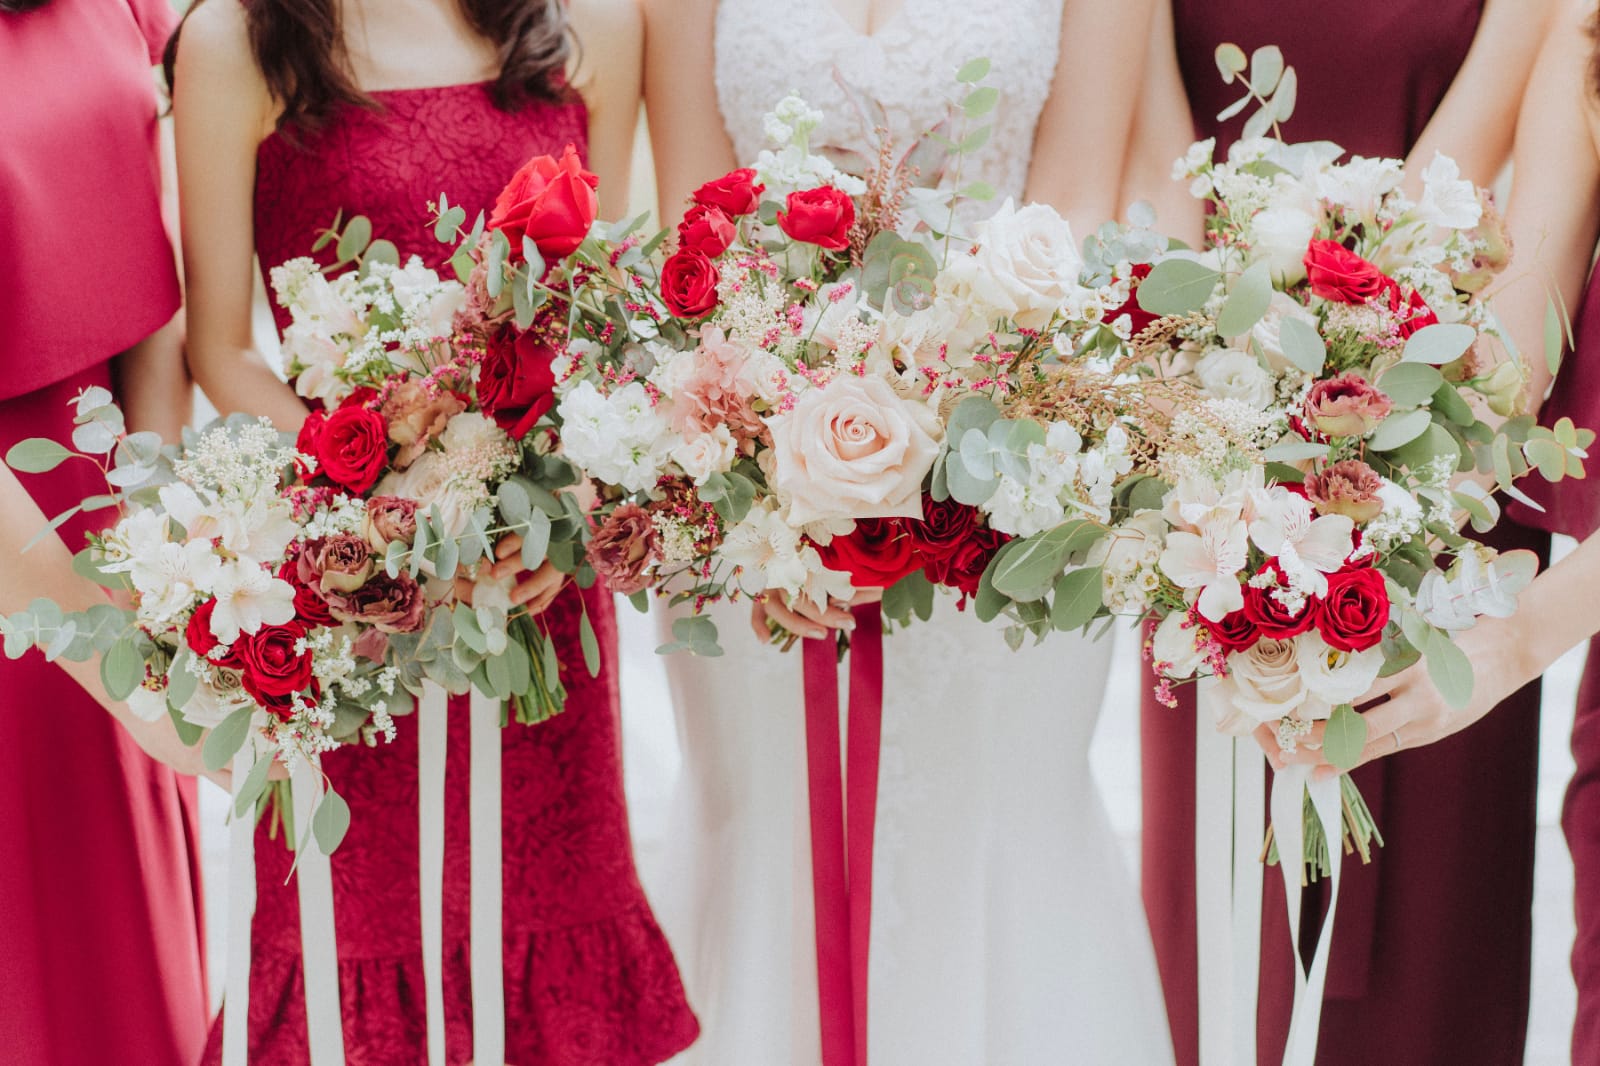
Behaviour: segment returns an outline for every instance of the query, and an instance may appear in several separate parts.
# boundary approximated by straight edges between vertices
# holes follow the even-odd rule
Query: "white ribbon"
[[[436,684],[427,683],[418,705],[419,816],[419,874],[428,1066],[445,1066],[445,1023],[443,981],[443,940],[442,929],[444,848],[445,776],[448,725],[448,694]]]
[[[304,760],[298,760],[290,775],[296,827],[298,897],[299,901],[308,1046],[311,1066],[344,1066],[345,1059],[341,1020],[341,1008],[330,861],[318,847],[311,831],[312,813],[323,792],[320,769]]]
[[[1265,820],[1265,760],[1254,740],[1229,737],[1216,730],[1214,680],[1199,682],[1196,727],[1196,795],[1195,853],[1200,1061],[1203,1066],[1253,1066],[1256,1062],[1256,1028],[1263,876],[1258,853]]]
[[[502,961],[501,702],[474,690],[471,695],[470,722],[470,916],[473,1026],[473,1060],[476,1066],[501,1066],[505,1061],[505,1014]]]
[[[242,815],[237,812],[239,793],[256,757],[251,743],[246,742],[233,757],[230,804],[227,934],[227,952],[221,1066],[246,1066],[248,1058],[249,982],[251,964],[252,919],[256,905],[254,845],[255,818],[249,809]]]
[[[1342,800],[1339,780],[1316,781],[1311,778],[1311,767],[1291,765],[1275,775],[1271,798],[1271,810],[1280,868],[1284,881],[1296,980],[1295,1000],[1283,1062],[1285,1066],[1313,1066],[1341,880]],[[1304,859],[1303,807],[1305,794],[1309,794],[1328,847],[1329,859],[1330,903],[1319,933],[1309,973],[1302,969],[1299,940],[1301,909],[1301,883]]]

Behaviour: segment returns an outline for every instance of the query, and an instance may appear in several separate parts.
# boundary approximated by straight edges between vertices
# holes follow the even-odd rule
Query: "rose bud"
[[[761,195],[765,190],[765,186],[756,183],[756,172],[749,168],[740,168],[703,185],[691,197],[696,205],[719,208],[732,218],[753,213],[759,205]]]
[[[1384,507],[1379,495],[1383,479],[1363,461],[1351,459],[1330,465],[1319,474],[1308,476],[1303,485],[1306,495],[1320,515],[1345,515],[1358,525],[1363,525],[1377,517]]]
[[[823,186],[789,193],[785,209],[778,212],[777,219],[780,229],[794,240],[815,245],[829,251],[842,251],[849,247],[849,233],[855,221],[855,209],[850,197],[834,186]]]
[[[375,496],[367,501],[363,532],[368,543],[374,552],[383,553],[390,542],[398,541],[409,546],[415,537],[416,527],[415,513],[418,505],[416,501],[406,498],[394,496]]]
[[[1316,382],[1309,391],[1304,404],[1305,418],[1318,432],[1328,437],[1363,437],[1372,432],[1392,411],[1392,403],[1388,397],[1355,372],[1346,372],[1333,378]]]
[[[1334,240],[1314,240],[1310,244],[1303,260],[1312,292],[1323,299],[1346,304],[1365,304],[1388,293],[1395,284],[1373,264]]]
[[[622,504],[612,511],[595,533],[588,546],[586,559],[595,572],[618,593],[631,595],[650,587],[649,571],[657,557],[657,535],[651,514],[636,504]]]
[[[1477,383],[1476,388],[1484,396],[1491,411],[1503,417],[1512,417],[1525,412],[1525,376],[1519,365],[1511,361],[1506,361],[1497,365],[1487,377]]]
[[[329,537],[307,543],[298,561],[298,573],[301,581],[309,586],[314,585],[325,595],[336,592],[351,592],[365,584],[375,570],[368,542],[362,537],[351,534],[335,534]]]

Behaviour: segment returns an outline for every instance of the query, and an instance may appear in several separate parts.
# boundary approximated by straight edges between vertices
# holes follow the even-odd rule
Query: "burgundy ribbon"
[[[867,1066],[868,963],[870,940],[872,866],[879,769],[883,687],[882,624],[879,606],[873,603],[853,609],[857,624],[851,643],[846,762],[842,760],[835,640],[806,640],[803,647],[809,796],[822,1061],[824,1066]]]

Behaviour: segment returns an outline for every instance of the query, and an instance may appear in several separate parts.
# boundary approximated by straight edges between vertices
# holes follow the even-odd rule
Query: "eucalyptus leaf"
[[[995,590],[1012,599],[1021,600],[1039,599],[1049,590],[1074,551],[1092,545],[1103,531],[1093,523],[1085,520],[1067,521],[1045,532],[1016,542],[1019,546],[997,561],[993,581]]]
[[[1436,323],[1422,328],[1410,337],[1406,344],[1402,358],[1404,362],[1419,362],[1434,365],[1443,365],[1461,358],[1477,339],[1477,331],[1469,325]]]
[[[542,511],[535,510],[529,514],[526,527],[522,535],[521,561],[523,569],[530,571],[537,569],[547,558],[550,548],[552,524],[549,516]]]
[[[225,768],[248,738],[253,708],[244,706],[231,713],[208,734],[202,750],[202,761],[207,770],[217,771]]]
[[[1367,741],[1368,727],[1365,719],[1348,704],[1342,704],[1334,708],[1326,724],[1323,743],[1325,759],[1338,770],[1348,771],[1358,764]]]
[[[337,258],[342,262],[348,262],[357,258],[365,251],[372,239],[372,224],[366,216],[358,215],[352,217],[340,235],[336,249]]]
[[[586,668],[591,678],[599,676],[601,665],[601,654],[597,638],[587,610],[580,613],[580,624],[579,628],[580,642]]]
[[[1234,283],[1217,319],[1217,330],[1224,337],[1240,336],[1251,330],[1267,312],[1273,295],[1273,289],[1269,261],[1262,259],[1249,266]]]
[[[1379,378],[1376,384],[1397,406],[1414,408],[1428,402],[1444,383],[1442,375],[1436,368],[1425,363],[1410,363],[1402,362],[1386,370]]]
[[[1375,451],[1393,451],[1421,437],[1432,424],[1432,414],[1426,408],[1393,413],[1382,421],[1368,439],[1368,446]]]
[[[29,438],[19,442],[8,451],[5,458],[6,465],[19,473],[42,473],[50,471],[67,459],[72,457],[74,453],[57,442],[47,438]]]
[[[1150,274],[1138,285],[1137,298],[1142,309],[1157,315],[1184,315],[1200,310],[1211,296],[1221,276],[1218,271],[1190,259],[1170,258],[1154,265]]]
[[[351,814],[348,803],[330,786],[323,795],[312,816],[312,832],[319,850],[325,855],[331,855],[340,846],[350,826]]]
[[[1050,621],[1055,630],[1066,632],[1084,628],[1099,614],[1103,606],[1102,595],[1103,567],[1095,566],[1071,570],[1062,575],[1054,584]]]
[[[102,657],[100,666],[101,678],[107,694],[112,700],[123,701],[142,683],[145,673],[144,659],[140,652],[134,636],[131,632],[118,639]]]
[[[1547,367],[1551,375],[1557,375],[1563,356],[1562,330],[1554,300],[1547,300],[1543,323],[1543,346]]]
[[[963,64],[956,73],[956,80],[963,84],[974,84],[981,81],[988,76],[991,69],[991,60],[986,57],[977,57]]]
[[[1426,660],[1430,679],[1449,705],[1457,709],[1464,708],[1470,701],[1473,689],[1473,670],[1469,659],[1444,631],[1430,627],[1428,639],[1421,649]]]
[[[1324,458],[1330,453],[1329,445],[1306,441],[1291,436],[1270,447],[1263,454],[1263,458],[1272,462],[1291,463],[1307,460]]]
[[[1285,357],[1299,369],[1314,377],[1322,373],[1326,363],[1327,349],[1323,339],[1314,327],[1300,319],[1286,316],[1280,326],[1280,343]]]
[[[237,818],[245,818],[265,789],[274,760],[270,757],[258,756],[241,784],[233,808],[233,816]]]
[[[1231,43],[1224,43],[1217,46],[1214,53],[1216,66],[1225,83],[1231,84],[1235,78],[1244,73],[1248,68],[1248,57],[1238,45]]]

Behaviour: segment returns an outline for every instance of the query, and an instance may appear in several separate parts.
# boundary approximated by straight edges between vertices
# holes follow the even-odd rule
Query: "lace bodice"
[[[765,146],[761,119],[784,96],[795,91],[826,116],[813,137],[814,146],[872,153],[877,145],[872,126],[841,82],[883,107],[894,143],[905,146],[944,117],[957,69],[972,58],[987,57],[993,66],[986,83],[1002,93],[990,142],[966,163],[962,181],[985,180],[1003,197],[1022,195],[1036,126],[1052,81],[1058,54],[1062,0],[909,0],[872,35],[858,33],[828,0],[720,0],[715,26],[716,88],[723,119],[740,162],[750,161]]]

